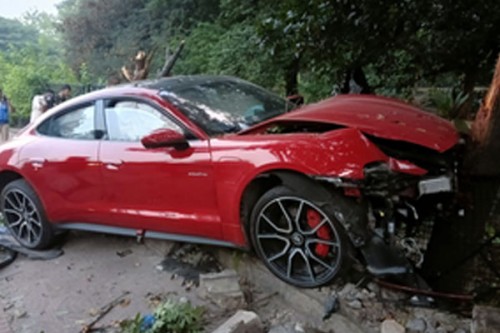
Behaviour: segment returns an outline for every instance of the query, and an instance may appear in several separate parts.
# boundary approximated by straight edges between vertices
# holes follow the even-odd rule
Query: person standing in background
[[[72,93],[72,89],[70,85],[65,83],[59,91],[55,99],[55,105],[57,105],[71,98]]]
[[[48,90],[48,91],[41,95],[36,95],[33,97],[32,104],[32,109],[30,117],[30,122],[32,122],[40,116],[46,111],[51,108],[55,105],[55,98],[56,98],[54,93],[52,90]]]
[[[8,141],[9,137],[9,118],[11,112],[15,112],[15,110],[12,106],[7,98],[3,93],[1,89],[0,90],[0,134],[2,142],[4,142]]]

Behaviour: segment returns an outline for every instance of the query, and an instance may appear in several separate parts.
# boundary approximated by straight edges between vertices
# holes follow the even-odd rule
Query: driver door
[[[209,142],[192,138],[187,149],[180,150],[170,147],[147,149],[140,142],[141,138],[159,128],[168,128],[190,135],[181,123],[166,111],[141,100],[125,99],[113,99],[104,101],[105,107],[102,111],[107,131],[106,140],[102,141],[99,156],[101,162],[104,182],[104,196],[108,207],[109,223],[116,226],[161,232],[207,237],[221,239],[221,226],[217,206]]]

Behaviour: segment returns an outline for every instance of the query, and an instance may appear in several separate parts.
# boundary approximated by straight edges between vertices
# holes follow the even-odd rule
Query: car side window
[[[151,106],[145,103],[134,101],[119,101],[112,106],[105,108],[105,115],[107,130],[107,139],[113,141],[139,142],[145,136],[160,128],[168,128],[179,132],[184,133],[181,127],[165,115]]]
[[[94,123],[95,112],[94,105],[88,105],[55,116],[49,119],[40,125],[37,130],[41,134],[54,137],[82,140],[95,140],[95,121]]]

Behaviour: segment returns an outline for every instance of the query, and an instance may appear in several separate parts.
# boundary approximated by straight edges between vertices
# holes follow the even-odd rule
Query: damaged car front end
[[[341,193],[355,203],[359,218],[343,219],[342,223],[352,243],[359,251],[368,271],[376,277],[401,276],[412,274],[422,266],[426,250],[435,221],[457,214],[456,195],[459,185],[457,179],[459,172],[463,144],[454,128],[448,121],[404,103],[390,99],[370,96],[339,96],[277,118],[247,132],[266,134],[316,133],[323,138],[325,152],[332,152],[323,158],[333,160],[329,174],[315,174],[310,176],[325,186]],[[343,158],[335,155],[339,150],[338,142],[343,142],[342,150],[351,145],[350,150],[365,158]],[[343,132],[340,138],[333,135]],[[352,144],[362,140],[364,144]],[[339,153],[344,157],[350,153]]]
[[[364,167],[364,179],[358,183],[360,195],[359,199],[367,202],[367,227],[371,235],[360,248],[367,263],[367,268],[370,273],[377,276],[412,273],[414,268],[421,268],[424,260],[425,253],[435,221],[445,219],[456,212],[455,200],[458,189],[457,175],[459,171],[458,158],[460,151],[460,144],[444,153],[429,151],[422,152],[426,148],[396,142],[395,146],[405,146],[406,149],[386,149],[392,142],[384,142],[385,146],[378,144],[376,146],[389,156],[388,162],[379,162],[370,164]],[[380,139],[372,142],[380,143]]]

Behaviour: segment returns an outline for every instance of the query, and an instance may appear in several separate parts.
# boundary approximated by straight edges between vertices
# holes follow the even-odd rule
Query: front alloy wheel
[[[277,187],[266,193],[258,202],[252,215],[251,235],[256,252],[270,270],[281,279],[293,285],[301,287],[318,287],[331,281],[338,273],[342,264],[345,242],[342,228],[335,218],[332,210],[327,207],[323,209],[306,195],[299,195],[285,187]]]

